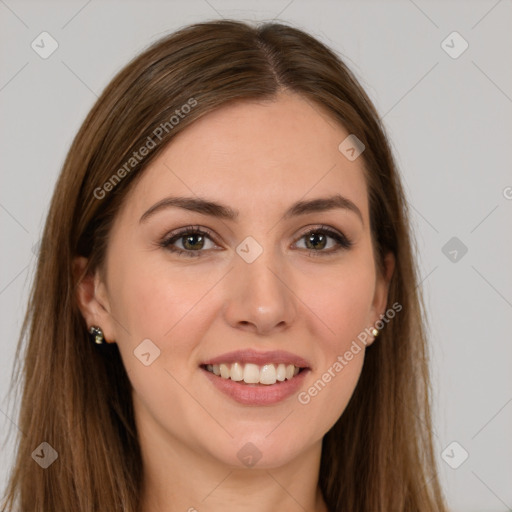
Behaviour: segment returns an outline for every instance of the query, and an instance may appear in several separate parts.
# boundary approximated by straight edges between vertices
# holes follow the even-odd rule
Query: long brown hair
[[[42,238],[37,269],[18,345],[22,394],[16,462],[12,472],[2,510],[91,512],[96,510],[138,512],[140,501],[142,465],[131,400],[131,386],[115,343],[101,351],[91,343],[85,322],[77,306],[73,259],[79,255],[89,258],[86,273],[101,268],[110,229],[125,195],[145,169],[175,135],[202,116],[232,101],[252,99],[271,100],[282,90],[294,91],[312,104],[322,106],[367,148],[363,153],[373,241],[378,267],[383,268],[383,256],[391,250],[396,261],[387,303],[402,305],[402,312],[384,328],[377,341],[368,347],[361,376],[348,406],[332,429],[324,436],[319,481],[329,511],[388,512],[439,512],[445,510],[436,472],[432,441],[425,322],[406,204],[400,180],[379,115],[352,72],[334,52],[303,31],[276,22],[255,26],[230,19],[190,25],[154,43],[117,74],[94,105],[73,141],[55,189]],[[43,470],[30,456],[42,441],[50,444],[59,455],[55,463]],[[149,147],[147,155],[136,162],[130,159],[143,146]]]

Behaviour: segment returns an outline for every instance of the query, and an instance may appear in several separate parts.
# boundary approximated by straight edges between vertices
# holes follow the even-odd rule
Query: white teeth
[[[226,379],[229,378],[230,374],[230,370],[226,364],[220,364],[220,373],[221,377]]]
[[[231,365],[230,377],[232,381],[242,381],[244,378],[244,369],[242,365],[238,363],[235,363]]]
[[[260,371],[258,366],[254,364],[245,364],[244,371],[244,382],[249,383],[258,383],[260,380]]]
[[[286,366],[282,363],[278,365],[276,373],[276,379],[279,381],[284,381],[286,378]]]
[[[236,362],[232,364],[206,365],[207,370],[224,379],[230,379],[237,382],[242,381],[248,384],[260,384],[271,385],[276,383],[277,381],[281,382],[291,379],[299,373],[300,369],[292,364],[286,365],[282,363],[278,364],[267,364],[260,366],[250,363],[244,364]]]
[[[259,380],[261,384],[272,384],[276,383],[276,369],[274,365],[272,364],[268,364],[263,366],[260,372],[260,380]]]

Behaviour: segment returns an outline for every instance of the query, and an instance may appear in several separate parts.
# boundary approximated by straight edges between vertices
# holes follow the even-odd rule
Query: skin
[[[271,406],[242,406],[216,389],[198,367],[203,361],[229,351],[248,348],[260,351],[280,349],[295,353],[310,362],[311,369],[300,391],[308,390],[366,328],[371,328],[385,311],[394,259],[387,255],[385,276],[377,274],[370,234],[367,194],[362,157],[350,162],[337,148],[349,133],[320,108],[294,94],[280,93],[275,101],[234,103],[207,115],[180,133],[149,167],[127,197],[116,218],[108,244],[103,280],[99,271],[85,278],[78,288],[78,302],[88,326],[100,325],[107,341],[117,343],[134,390],[133,398],[145,472],[143,502],[143,512],[252,510],[267,511],[327,511],[317,484],[322,438],[342,414],[356,386],[364,359],[364,348],[305,406],[294,396]],[[162,209],[141,223],[139,219],[153,204],[170,195],[198,196],[222,203],[241,212],[236,222],[176,208]],[[360,209],[362,220],[347,208],[311,213],[283,220],[283,213],[293,202],[329,196],[336,192],[351,200]],[[173,246],[203,253],[197,258],[177,255],[157,244],[174,230],[194,224],[207,229],[214,235],[201,241],[178,238]],[[353,247],[328,253],[338,242],[328,237],[325,245],[307,246],[305,234],[323,224],[344,234],[353,242]],[[159,357],[145,367],[132,351],[147,337],[161,350]],[[236,247],[249,235],[263,247],[263,253],[250,264],[237,254]],[[255,444],[262,456],[254,467],[245,467],[236,454],[248,442]],[[85,266],[85,258],[76,258],[77,272]]]

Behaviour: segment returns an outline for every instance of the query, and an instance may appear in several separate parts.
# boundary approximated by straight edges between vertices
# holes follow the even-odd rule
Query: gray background
[[[512,509],[512,271],[512,171],[512,1],[435,2],[424,0],[345,2],[197,0],[186,2],[116,2],[112,1],[48,2],[0,0],[0,126],[1,164],[0,221],[2,244],[0,267],[1,356],[0,363],[0,425],[2,442],[9,427],[15,431],[16,402],[7,396],[16,343],[36,258],[34,254],[56,178],[72,139],[97,96],[121,67],[152,41],[186,24],[220,17],[250,20],[284,20],[306,30],[342,54],[363,84],[384,119],[403,176],[418,244],[418,255],[429,318],[434,388],[434,435],[440,477],[452,511],[504,511]],[[49,32],[60,46],[48,59],[42,59],[30,46],[43,30]],[[0,484],[3,489],[13,450],[12,438],[0,448]],[[457,58],[450,57],[444,48],[451,46],[450,52],[461,50],[461,41],[447,35],[457,30],[470,46]],[[444,244],[456,236],[455,246]],[[470,455],[461,465],[465,449]],[[462,256],[461,243],[469,250]]]

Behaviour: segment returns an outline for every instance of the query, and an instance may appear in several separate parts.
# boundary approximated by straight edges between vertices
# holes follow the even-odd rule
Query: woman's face
[[[88,324],[101,325],[106,339],[117,343],[133,389],[136,420],[143,443],[151,450],[187,451],[204,461],[217,461],[232,466],[274,467],[294,460],[315,447],[342,414],[356,386],[364,360],[364,343],[354,341],[377,321],[385,309],[389,277],[377,276],[370,234],[369,213],[362,157],[351,161],[337,148],[349,134],[321,109],[296,95],[281,94],[276,101],[235,103],[205,116],[180,133],[147,169],[129,193],[114,223],[107,251],[104,283],[96,274],[95,303],[85,314]],[[345,199],[330,204],[318,201],[341,196]],[[170,198],[181,198],[173,205],[163,202]],[[193,226],[201,233],[189,232]]]

